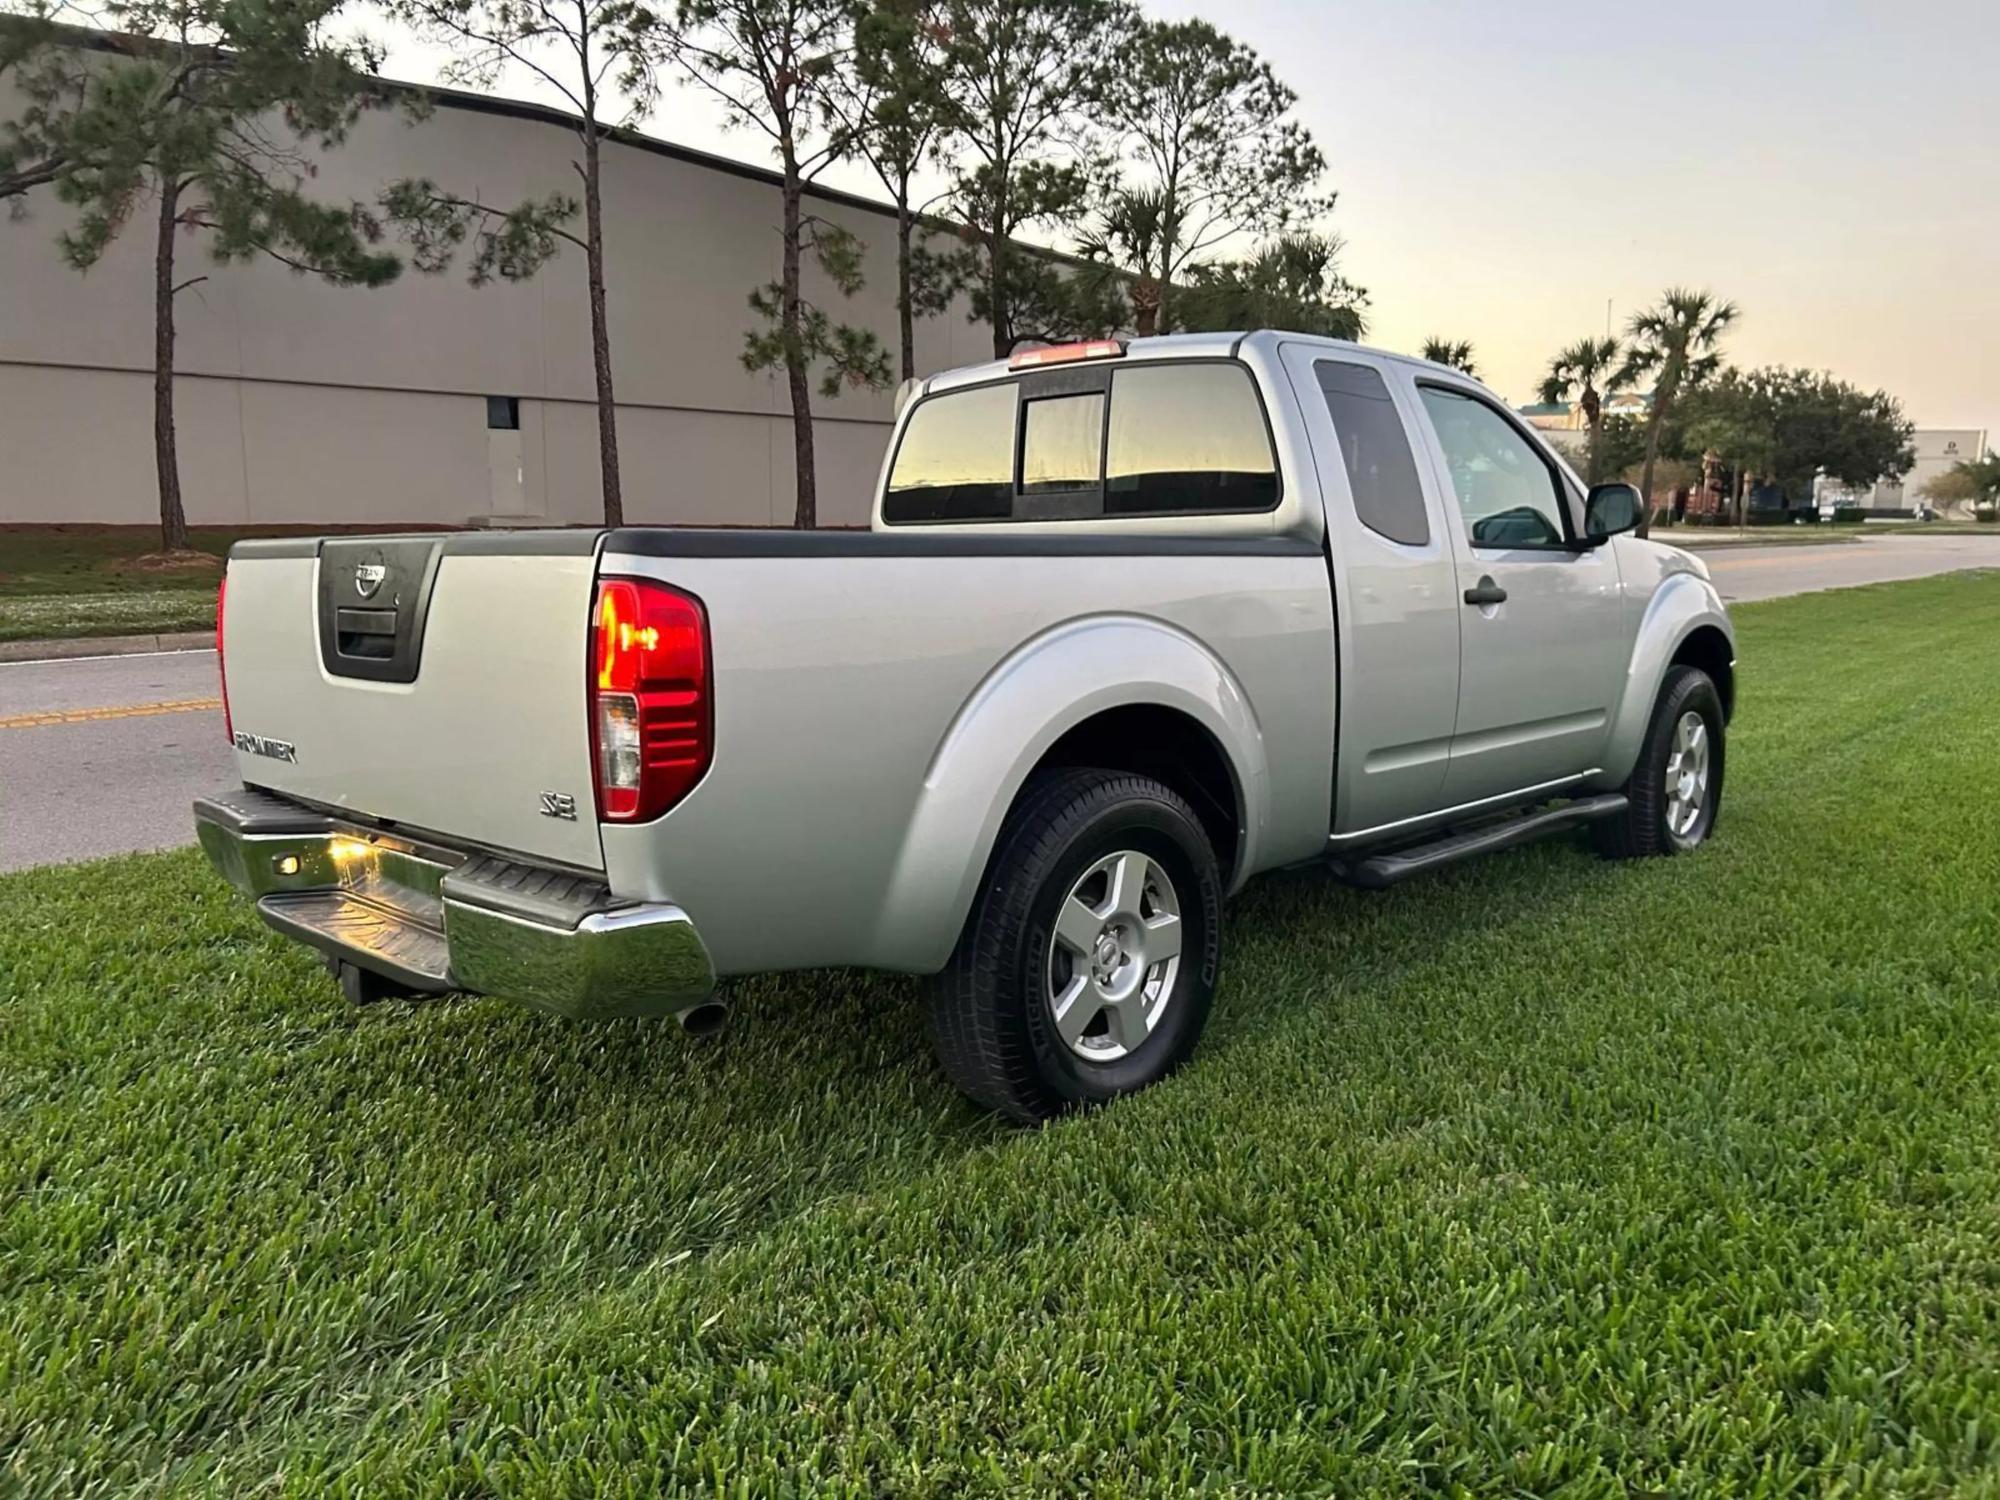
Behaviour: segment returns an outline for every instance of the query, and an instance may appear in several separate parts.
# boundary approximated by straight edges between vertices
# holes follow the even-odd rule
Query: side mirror
[[[1593,545],[1604,541],[1614,535],[1635,529],[1643,516],[1643,502],[1636,487],[1625,482],[1594,485],[1587,498],[1585,513],[1585,540]]]

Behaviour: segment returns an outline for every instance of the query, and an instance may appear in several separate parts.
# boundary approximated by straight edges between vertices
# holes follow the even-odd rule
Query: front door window
[[[1547,548],[1567,546],[1560,487],[1553,469],[1514,426],[1484,402],[1449,389],[1426,385],[1419,389],[1444,456],[1454,494],[1473,546],[1485,548]]]

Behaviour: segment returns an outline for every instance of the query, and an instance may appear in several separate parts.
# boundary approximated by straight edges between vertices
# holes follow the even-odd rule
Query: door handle
[[[1466,604],[1470,606],[1482,606],[1497,605],[1504,602],[1508,596],[1506,590],[1495,583],[1491,576],[1482,576],[1475,587],[1465,590],[1463,597]]]

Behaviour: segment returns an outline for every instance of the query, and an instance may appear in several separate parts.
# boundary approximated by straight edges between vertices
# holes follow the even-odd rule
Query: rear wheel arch
[[[1134,703],[1099,711],[1076,724],[1049,746],[1030,772],[1069,767],[1129,772],[1161,783],[1185,798],[1199,818],[1213,848],[1227,889],[1240,860],[1244,827],[1244,796],[1237,770],[1219,741],[1201,722],[1185,711],[1155,703]]]
[[[1038,769],[1083,765],[1154,776],[1193,804],[1233,885],[1256,863],[1268,816],[1270,785],[1262,733],[1246,694],[1224,663],[1197,639],[1167,622],[1123,614],[1074,620],[1024,644],[988,674],[946,731],[926,771],[871,947],[883,966],[935,973],[952,950],[990,863],[1002,824]],[[1129,741],[1147,734],[1167,737],[1151,748]]]

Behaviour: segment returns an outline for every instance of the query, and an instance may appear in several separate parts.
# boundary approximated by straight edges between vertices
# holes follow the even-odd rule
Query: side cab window
[[[1313,368],[1332,421],[1358,519],[1368,529],[1392,541],[1411,546],[1425,546],[1430,540],[1429,516],[1407,432],[1380,371],[1370,366],[1346,361],[1319,360]]]
[[[1476,547],[1516,549],[1567,549],[1571,535],[1567,505],[1559,471],[1508,418],[1482,399],[1453,388],[1420,381],[1419,394],[1446,462],[1451,486],[1471,542]]]

